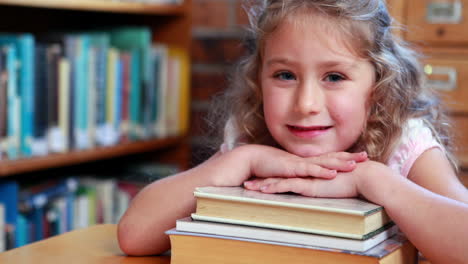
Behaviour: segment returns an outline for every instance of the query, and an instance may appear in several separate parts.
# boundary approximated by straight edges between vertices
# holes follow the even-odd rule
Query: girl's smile
[[[300,138],[311,138],[326,134],[328,132],[334,127],[332,126],[299,126],[287,125],[288,129],[290,130],[292,134]]]

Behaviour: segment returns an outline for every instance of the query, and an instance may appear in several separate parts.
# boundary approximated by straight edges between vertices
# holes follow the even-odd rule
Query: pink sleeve
[[[396,172],[405,177],[407,177],[412,166],[419,156],[427,150],[437,147],[444,151],[444,149],[434,137],[429,127],[427,127],[421,119],[410,119],[403,130],[403,133],[398,144],[396,146],[388,161],[387,165]]]

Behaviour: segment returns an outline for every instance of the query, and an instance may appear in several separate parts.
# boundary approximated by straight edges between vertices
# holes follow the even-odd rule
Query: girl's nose
[[[295,111],[301,114],[306,115],[311,114],[315,114],[320,112],[324,106],[324,96],[323,92],[320,88],[319,85],[313,82],[307,82],[300,85],[297,90],[296,95],[296,103],[294,107]]]

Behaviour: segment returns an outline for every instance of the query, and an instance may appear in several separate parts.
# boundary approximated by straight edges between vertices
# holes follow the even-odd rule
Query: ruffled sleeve
[[[409,119],[403,130],[402,135],[390,157],[387,164],[391,169],[403,176],[407,177],[411,168],[418,157],[427,150],[437,147],[445,152],[444,148],[434,137],[429,127],[427,127],[422,119]]]

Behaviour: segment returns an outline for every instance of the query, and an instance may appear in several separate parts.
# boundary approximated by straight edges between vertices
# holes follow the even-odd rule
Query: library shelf
[[[15,160],[0,160],[0,178],[22,173],[31,172],[44,169],[61,167],[69,165],[74,165],[82,163],[106,159],[114,158],[127,155],[154,151],[177,146],[184,141],[185,136],[180,136],[176,137],[173,137],[161,139],[155,139],[124,143],[115,146],[105,147],[98,147],[86,150],[74,150],[69,152],[52,154],[46,156],[26,158]]]

